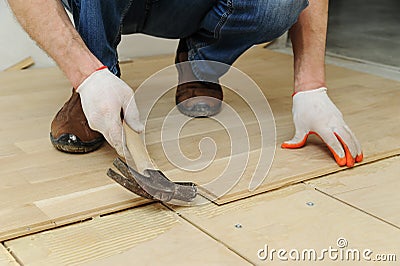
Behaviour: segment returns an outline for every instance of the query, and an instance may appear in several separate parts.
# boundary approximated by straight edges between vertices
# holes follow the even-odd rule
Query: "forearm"
[[[49,56],[53,58],[76,89],[82,82],[82,81],[103,64],[90,52],[70,21],[60,1],[56,0],[41,0],[35,1],[13,0],[7,0],[17,19],[25,30],[31,37]]]
[[[325,53],[328,15],[328,0],[309,0],[309,5],[300,15],[297,23],[289,31],[292,42],[294,55],[294,86],[295,92],[315,89],[321,87],[326,86],[325,79]]]

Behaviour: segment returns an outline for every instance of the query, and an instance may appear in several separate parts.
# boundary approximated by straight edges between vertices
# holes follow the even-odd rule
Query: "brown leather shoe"
[[[179,111],[184,114],[191,117],[207,117],[215,115],[221,110],[223,95],[222,89],[220,85],[215,83],[200,81],[184,83],[184,80],[191,80],[195,79],[193,73],[188,63],[183,65],[177,65],[179,77],[179,84],[176,91],[176,104]],[[183,62],[188,61],[188,50],[185,40],[180,40],[175,60],[176,64]]]
[[[61,151],[71,153],[85,153],[93,151],[99,148],[104,142],[104,138],[101,133],[92,130],[89,126],[86,118],[83,112],[79,94],[73,89],[72,96],[57,113],[51,124],[50,139],[55,148]]]

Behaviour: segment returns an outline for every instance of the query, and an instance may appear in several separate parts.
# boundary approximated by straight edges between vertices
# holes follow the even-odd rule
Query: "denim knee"
[[[262,36],[259,42],[271,41],[272,40],[279,37],[292,27],[292,25],[296,23],[300,14],[308,5],[308,0],[259,0],[259,4],[254,11],[254,20],[257,25],[257,30],[258,34]]]

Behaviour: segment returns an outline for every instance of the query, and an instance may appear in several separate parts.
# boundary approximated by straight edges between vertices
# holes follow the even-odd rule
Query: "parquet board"
[[[247,128],[250,150],[248,163],[240,181],[231,191],[216,201],[219,205],[248,196],[331,173],[348,169],[338,167],[329,151],[317,137],[311,135],[307,146],[298,150],[284,150],[279,147],[282,142],[292,137],[294,130],[291,113],[292,57],[268,51],[266,52],[260,48],[253,48],[234,65],[249,75],[257,83],[268,100],[275,118],[277,147],[274,160],[269,173],[262,185],[252,193],[248,189],[251,177],[257,167],[260,151],[260,133],[257,120],[247,104],[231,90],[225,89],[225,102],[239,113]],[[400,153],[400,114],[400,83],[395,81],[330,65],[327,65],[329,95],[342,112],[348,124],[360,141],[364,152],[364,163],[391,156]],[[162,96],[152,110],[146,124],[146,142],[151,156],[157,165],[161,169],[173,180],[194,180],[202,185],[227,172],[229,177],[240,176],[243,167],[225,169],[230,161],[231,144],[227,131],[219,124],[212,119],[195,119],[186,124],[179,136],[179,150],[176,143],[177,138],[167,138],[161,143],[161,130],[172,131],[164,125],[165,117],[174,107],[174,91],[172,90]],[[196,172],[185,171],[175,166],[181,152],[190,159],[196,159],[201,153],[198,146],[201,140],[206,137],[212,138],[218,148],[214,160],[207,168]],[[159,81],[155,81],[145,88],[149,90],[168,85],[177,78],[167,72]],[[166,144],[175,145],[167,157],[164,151]],[[145,98],[138,103],[142,111],[149,102]],[[178,120],[180,115],[175,112],[170,120]],[[213,147],[207,146],[205,153],[212,153]],[[126,73],[128,83],[131,75],[130,68]],[[234,140],[243,142],[245,135]],[[247,159],[247,154],[242,154],[243,160]],[[239,79],[229,83],[241,83]],[[229,125],[233,131],[237,125]],[[197,165],[206,164],[203,160]],[[262,98],[258,104],[263,104]],[[268,123],[268,120],[259,123]]]
[[[4,243],[9,247],[24,265],[139,265],[229,265],[250,265],[246,261],[227,248],[188,223],[173,212],[158,204],[151,204],[119,213],[93,219],[93,220],[9,241]]]
[[[70,94],[70,85],[57,69],[35,69],[0,74],[1,131],[0,136],[0,240],[7,239],[110,212],[141,204],[145,201],[114,184],[105,174],[116,154],[107,144],[95,153],[84,155],[63,154],[54,150],[48,139],[50,123],[53,116]],[[331,97],[341,109],[348,123],[360,140],[364,148],[366,162],[400,153],[400,148],[399,105],[400,83],[393,81],[329,65],[327,70]],[[232,107],[236,107],[244,119],[250,136],[250,157],[247,169],[239,167],[231,169],[231,173],[245,171],[242,179],[236,187],[216,203],[225,203],[254,194],[344,169],[337,167],[328,151],[318,140],[314,140],[303,149],[294,151],[277,149],[273,166],[266,180],[258,190],[251,192],[247,190],[249,179],[256,166],[259,151],[257,142],[260,138],[253,116],[237,96],[226,90],[226,100]],[[158,127],[162,124],[162,118],[174,104],[172,91],[159,100],[160,106],[151,113],[146,134],[148,149],[155,162],[172,180],[191,180],[201,184],[213,178],[222,171],[229,158],[229,150],[223,130],[210,119],[191,121],[181,133],[182,150],[195,158],[198,154],[198,141],[209,132],[219,148],[214,162],[202,172],[187,172],[175,168],[167,161],[160,148]],[[262,89],[273,110],[277,126],[277,145],[292,136],[293,130],[291,119],[291,57],[262,49],[258,47],[251,50],[240,59],[236,66],[252,77]],[[135,89],[151,74],[173,62],[172,56],[136,59],[132,64],[123,64],[123,78]],[[140,99],[139,106],[148,104]]]
[[[349,204],[358,208],[400,228],[400,195],[398,191],[400,188],[400,182],[399,178],[400,170],[400,156],[387,159],[359,167],[350,172],[345,171],[317,179],[306,182],[317,189]]]
[[[256,265],[279,265],[283,263],[299,265],[358,265],[379,265],[383,262],[375,261],[377,254],[394,254],[397,262],[399,253],[400,230],[397,228],[315,190],[310,186],[302,184],[297,184],[292,186],[219,206],[212,204],[191,208],[177,207],[173,208],[184,218]],[[294,252],[290,255],[291,249],[295,249],[301,254],[306,250],[314,249],[317,259],[310,259],[301,255],[297,258]],[[352,249],[360,252],[360,260],[350,258],[346,260],[347,252]],[[330,248],[339,250],[336,257],[329,257],[327,252],[322,258],[321,251]],[[371,261],[364,260],[361,253],[366,249],[372,250]],[[268,255],[264,260],[257,257],[260,249],[268,250]],[[278,252],[281,248],[287,251],[284,256],[287,260],[286,262],[278,258]],[[340,249],[337,243],[339,238],[344,238],[348,245]],[[392,195],[386,198],[394,200],[396,196]],[[267,254],[261,252],[261,258]],[[273,248],[276,252],[271,254]],[[345,254],[342,258],[340,254]],[[396,262],[386,262],[390,264]]]
[[[15,266],[19,265],[11,255],[5,248],[3,245],[0,245],[0,266]]]

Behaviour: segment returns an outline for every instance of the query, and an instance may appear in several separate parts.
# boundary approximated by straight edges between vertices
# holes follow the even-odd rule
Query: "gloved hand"
[[[335,105],[330,99],[327,94],[327,89],[323,87],[315,90],[300,92],[296,93],[293,97],[293,107],[292,111],[296,132],[292,140],[284,142],[281,146],[283,148],[300,148],[304,146],[307,140],[308,134],[316,134],[324,141],[333,155],[338,165],[343,166],[353,167],[355,162],[361,162],[363,158],[363,154],[359,143],[355,136],[345,122],[341,113]]]
[[[143,131],[144,127],[139,120],[139,114],[132,89],[124,82],[113,74],[105,67],[99,69],[86,78],[76,90],[80,95],[83,111],[88,121],[90,128],[103,134],[108,143],[115,149],[119,155],[123,155],[123,143],[122,134],[123,130],[121,116],[121,110],[123,110],[124,118],[125,122],[134,130],[138,132]]]

